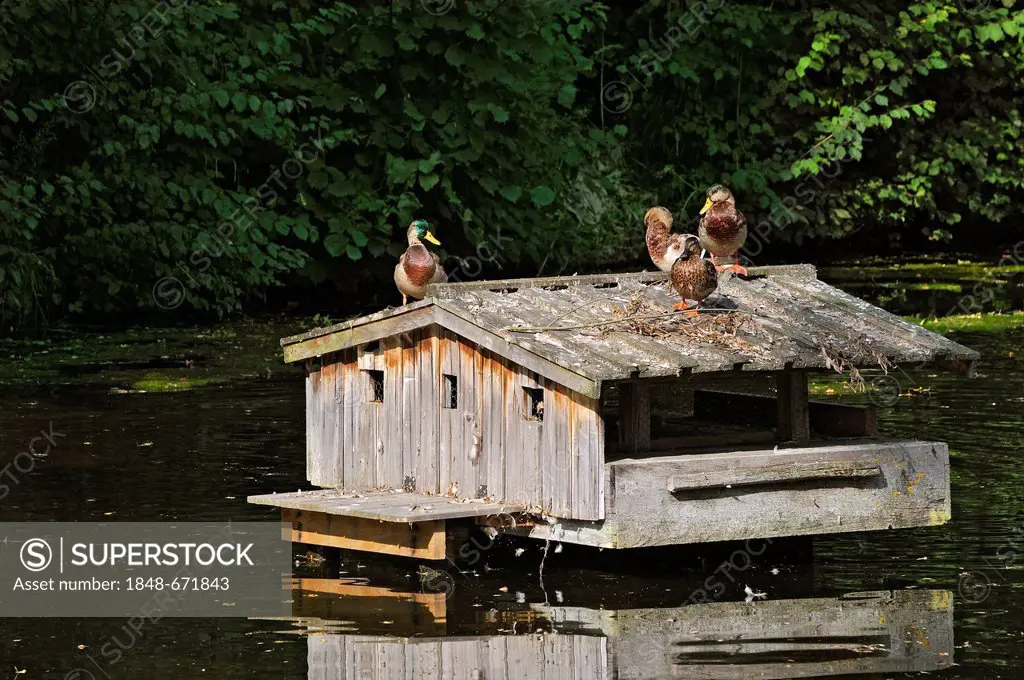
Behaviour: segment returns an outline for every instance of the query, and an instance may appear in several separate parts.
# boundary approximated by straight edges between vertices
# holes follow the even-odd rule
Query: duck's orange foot
[[[746,268],[736,262],[728,267],[738,275],[744,276],[748,276],[748,272]]]
[[[697,307],[696,307],[692,309],[684,312],[683,315],[687,317],[695,317],[699,316],[699,312]]]
[[[673,309],[678,311],[687,310],[692,307],[684,300],[680,300],[680,301],[672,305]]]

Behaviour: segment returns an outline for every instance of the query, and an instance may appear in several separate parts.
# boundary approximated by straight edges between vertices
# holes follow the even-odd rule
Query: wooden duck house
[[[943,442],[880,437],[872,408],[809,401],[808,375],[882,367],[892,377],[906,365],[936,365],[971,374],[977,353],[819,281],[812,266],[753,268],[749,278],[725,277],[699,318],[671,312],[674,296],[663,273],[546,278],[433,285],[425,300],[283,339],[284,360],[305,365],[307,416],[306,466],[308,482],[321,489],[250,497],[249,502],[280,507],[294,541],[442,560],[468,525],[485,523],[499,531],[607,548],[621,548],[936,525],[950,519],[948,452]]]

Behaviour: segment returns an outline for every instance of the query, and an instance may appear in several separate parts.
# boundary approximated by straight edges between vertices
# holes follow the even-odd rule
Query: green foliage
[[[110,314],[137,308],[186,306],[228,312],[283,281],[355,278],[353,267],[372,261],[387,265],[404,247],[405,226],[416,216],[429,218],[450,251],[461,254],[499,233],[502,262],[540,261],[548,252],[548,239],[583,158],[596,153],[611,139],[588,121],[589,110],[575,102],[575,83],[593,67],[578,40],[600,20],[600,10],[580,0],[534,2],[525,7],[488,0],[437,17],[418,3],[271,2],[176,3],[163,20],[150,14],[155,2],[142,0],[55,7],[18,5],[0,18],[9,40],[0,50],[0,84],[4,94],[0,259],[0,303],[8,319],[36,309]]]
[[[794,241],[845,236],[876,225],[896,242],[922,228],[930,238],[961,240],[980,225],[1020,218],[1022,181],[1020,71],[1024,63],[1024,13],[1015,0],[980,3],[874,0],[846,9],[806,2],[738,3],[712,0],[703,4],[716,11],[703,14],[675,3],[654,2],[612,14],[607,27],[609,44],[603,54],[606,75],[613,68],[637,95],[631,108],[617,119],[629,127],[632,152],[645,169],[634,181],[655,182],[662,203],[690,206],[708,184],[719,181],[732,185],[753,224],[761,223],[767,238]]]
[[[11,2],[0,9],[0,323],[44,323],[61,314],[112,315],[154,308],[232,312],[276,286],[357,285],[369,279],[390,292],[390,271],[413,217],[429,219],[450,256],[469,257],[485,243],[504,267],[548,272],[582,270],[632,259],[643,250],[639,215],[655,200],[683,216],[694,215],[704,189],[717,180],[731,185],[761,238],[791,241],[841,237],[872,227],[897,240],[916,233],[960,243],[981,225],[1020,219],[1022,173],[1019,100],[1024,14],[1013,0],[994,0],[968,13],[957,2],[869,0],[848,11],[810,2],[596,3],[583,0],[473,1],[448,5],[413,2],[379,3],[241,0],[212,3],[130,0],[113,3]],[[618,78],[631,89],[632,99],[610,101],[605,86]]]

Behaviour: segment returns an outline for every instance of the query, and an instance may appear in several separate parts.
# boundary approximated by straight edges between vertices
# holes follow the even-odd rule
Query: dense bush
[[[1019,219],[1021,182],[1019,91],[1024,15],[1009,2],[864,0],[846,11],[806,0],[762,4],[705,0],[701,2],[596,3],[583,0],[423,0],[365,3],[247,0],[236,2],[0,0],[0,318],[7,327],[72,315],[103,316],[156,307],[232,311],[277,285],[377,286],[391,300],[390,271],[414,214],[435,222],[447,253],[466,257],[482,250],[506,267],[574,271],[636,257],[641,240],[638,216],[651,200],[692,215],[698,196],[711,181],[729,182],[765,240],[838,238],[862,230],[897,239],[925,235],[963,246],[970,228]]]
[[[618,41],[604,55],[608,64],[618,63],[618,77],[631,91],[606,93],[606,107],[625,110],[619,118],[628,126],[631,151],[646,171],[635,179],[655,185],[678,204],[715,180],[730,183],[774,239],[836,238],[874,227],[896,240],[922,231],[933,239],[949,239],[991,221],[1019,219],[1022,187],[1020,70],[1024,60],[1021,42],[1024,14],[1012,2],[876,0],[852,3],[844,11],[827,2],[741,3],[705,0],[696,11],[674,3],[648,3],[641,9],[612,12],[607,31]]]

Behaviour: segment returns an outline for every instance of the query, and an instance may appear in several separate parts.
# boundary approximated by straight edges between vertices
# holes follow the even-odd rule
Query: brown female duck
[[[748,271],[738,263],[738,252],[745,242],[747,235],[746,217],[736,208],[735,199],[731,191],[723,185],[715,184],[706,191],[707,200],[701,211],[698,233],[703,246],[711,255],[711,260],[717,270],[732,269],[739,274],[746,275]],[[719,256],[735,260],[731,265],[719,265],[716,260]]]
[[[717,271],[715,265],[701,257],[702,244],[698,236],[684,235],[683,252],[672,266],[669,277],[672,285],[682,299],[672,307],[677,310],[692,309],[686,300],[692,300],[696,303],[692,310],[684,313],[688,316],[695,316],[701,302],[711,295],[717,288]]]
[[[410,297],[421,299],[425,296],[425,289],[428,284],[447,282],[447,276],[436,253],[429,252],[421,239],[436,245],[441,245],[429,230],[429,224],[424,220],[415,220],[410,225],[407,232],[408,248],[401,256],[394,272],[394,280],[403,297],[403,306]]]
[[[645,214],[644,221],[646,228],[646,242],[649,254],[654,264],[662,271],[671,271],[673,264],[682,253],[685,234],[674,234],[670,233],[674,218],[666,208],[658,206],[649,209]]]

